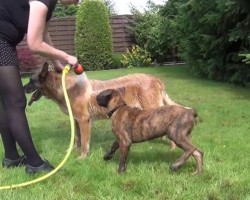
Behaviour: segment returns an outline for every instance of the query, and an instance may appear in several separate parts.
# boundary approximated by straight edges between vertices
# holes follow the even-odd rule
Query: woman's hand
[[[61,60],[54,59],[56,60],[52,60],[53,66],[54,64],[55,71],[60,72],[60,74],[63,70],[64,68],[63,64],[59,61]]]
[[[76,57],[74,56],[68,55],[67,58],[67,63],[71,65],[73,67],[71,68],[75,68],[78,64],[78,61]]]

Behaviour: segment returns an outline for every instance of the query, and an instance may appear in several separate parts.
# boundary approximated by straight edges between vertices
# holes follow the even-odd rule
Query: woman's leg
[[[0,94],[2,102],[2,106],[0,117],[0,129],[2,136],[5,149],[5,153],[6,157],[10,157],[9,159],[16,158],[14,157],[18,156],[15,145],[15,141],[18,143],[27,159],[27,164],[34,166],[41,166],[44,162],[39,155],[36,150],[31,137],[28,123],[25,112],[26,102],[26,98],[24,92],[18,67],[14,66],[0,66]]]
[[[10,132],[7,121],[7,117],[6,112],[3,105],[2,100],[1,98],[0,100],[0,130],[3,143],[5,151],[5,158],[12,160],[15,160],[20,158],[20,157],[17,150],[16,146],[16,142],[11,133]]]

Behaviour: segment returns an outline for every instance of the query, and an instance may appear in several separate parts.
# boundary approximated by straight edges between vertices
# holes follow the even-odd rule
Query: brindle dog
[[[170,167],[171,170],[178,170],[192,154],[196,161],[196,170],[193,174],[197,174],[201,172],[203,163],[203,152],[198,149],[191,143],[189,137],[196,121],[197,112],[193,109],[187,109],[183,107],[174,105],[142,110],[128,106],[123,99],[122,96],[124,89],[110,89],[102,92],[97,96],[97,101],[100,106],[107,108],[109,116],[111,116],[112,122],[112,130],[116,137],[117,141],[114,142],[109,152],[104,156],[104,160],[108,160],[112,158],[117,149],[119,148],[121,153],[120,158],[118,172],[120,173],[126,171],[126,162],[129,150],[132,143],[137,143],[156,138],[161,137],[166,135],[168,138],[175,142],[178,147],[184,150],[184,154],[175,162]]]

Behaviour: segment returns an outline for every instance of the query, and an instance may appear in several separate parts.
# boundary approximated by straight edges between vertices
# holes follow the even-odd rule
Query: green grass
[[[97,121],[93,124],[90,153],[87,159],[80,161],[76,159],[80,152],[73,152],[68,161],[59,172],[42,182],[23,188],[0,192],[0,199],[12,199],[27,200],[31,199],[42,200],[80,199],[97,200],[135,199],[184,200],[250,200],[250,158],[249,154],[250,144],[250,90],[223,83],[194,78],[185,67],[161,67],[134,69],[124,69],[94,72],[87,72],[88,78],[103,79],[109,79],[131,73],[149,73],[160,77],[166,85],[167,91],[171,98],[177,102],[197,109],[200,119],[192,134],[192,142],[204,151],[204,172],[198,176],[191,175],[195,168],[195,162],[192,157],[178,172],[171,172],[168,165],[182,154],[182,150],[169,151],[169,143],[160,139],[133,145],[130,151],[126,173],[122,175],[117,174],[119,151],[111,161],[105,162],[102,157],[113,141],[114,137],[112,133],[109,120]],[[58,165],[64,157],[69,144],[70,136],[70,127],[69,118],[60,111],[56,104],[44,98],[26,109],[34,142],[40,154],[45,158],[50,160],[54,165]],[[15,169],[0,169],[0,186],[9,185],[31,180],[41,175],[30,176],[26,175],[23,167]],[[0,143],[0,160],[3,156],[3,147]],[[24,82],[29,81],[25,77]]]

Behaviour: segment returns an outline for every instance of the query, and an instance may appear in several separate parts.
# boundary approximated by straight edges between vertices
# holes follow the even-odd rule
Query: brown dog
[[[187,109],[183,107],[174,105],[170,106],[164,106],[146,110],[142,110],[137,108],[133,108],[127,105],[123,98],[124,89],[111,89],[101,92],[97,97],[97,101],[100,106],[107,108],[109,116],[111,116],[112,122],[112,130],[116,137],[117,141],[114,142],[109,152],[104,157],[105,161],[111,159],[118,148],[119,148],[121,153],[118,172],[120,173],[126,171],[126,162],[129,149],[132,143],[137,143],[167,135],[169,139],[175,142],[178,147],[184,150],[184,154],[176,162],[169,167],[173,170],[175,170],[181,167],[191,155],[195,158],[197,167],[196,168],[195,174],[201,172],[203,163],[203,153],[190,143],[189,137],[196,121],[195,119],[197,115],[196,111],[192,109]]]
[[[95,97],[102,91],[111,88],[125,87],[125,91],[123,94],[123,98],[128,105],[142,109],[146,109],[155,108],[164,105],[178,105],[168,97],[165,91],[164,85],[159,78],[145,74],[133,74],[106,81],[96,80],[89,80],[84,72],[82,75],[78,76],[69,73],[66,77],[66,84],[68,95],[70,99],[72,110],[76,123],[76,132],[75,143],[77,147],[81,146],[81,154],[80,158],[85,158],[89,151],[89,147],[91,127],[91,122],[96,119],[101,119],[108,118],[107,113],[107,109],[98,105]],[[30,93],[35,91],[29,103],[30,106],[33,101],[37,101],[43,94],[47,98],[51,99],[58,104],[58,105],[64,113],[68,113],[64,97],[61,82],[61,74],[54,71],[48,71],[48,63],[45,63],[41,72],[30,78],[30,80],[24,87],[25,93]]]

